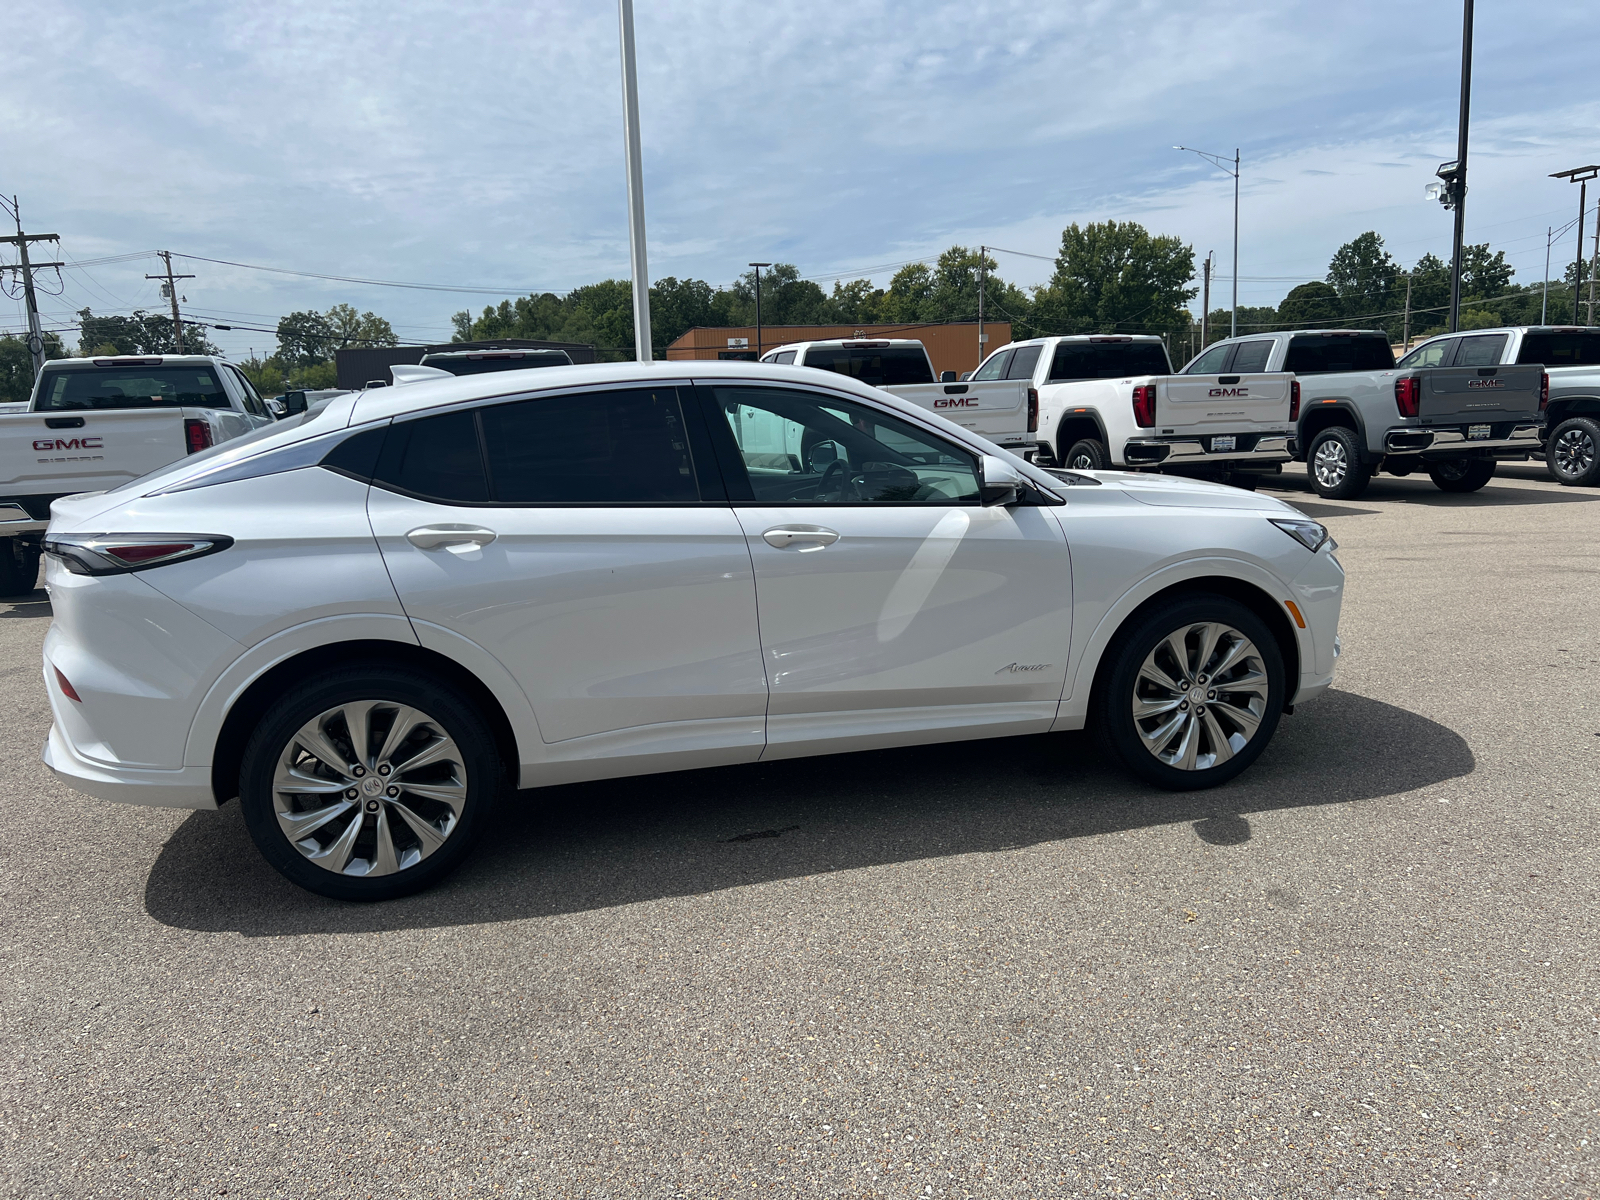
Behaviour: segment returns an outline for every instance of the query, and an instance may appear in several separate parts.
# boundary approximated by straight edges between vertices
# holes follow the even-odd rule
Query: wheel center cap
[[[1206,697],[1206,689],[1198,685],[1191,687],[1188,693],[1188,697],[1191,702],[1197,704],[1202,703]]]
[[[376,776],[368,776],[362,780],[360,787],[362,794],[368,797],[377,797],[384,791],[384,781]]]

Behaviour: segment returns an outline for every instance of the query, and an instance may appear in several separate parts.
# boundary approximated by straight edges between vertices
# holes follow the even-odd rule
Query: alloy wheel
[[[1184,626],[1161,639],[1145,658],[1135,682],[1131,708],[1135,727],[1147,751],[1167,766],[1186,771],[1206,770],[1229,760],[1245,748],[1262,724],[1269,700],[1269,676],[1255,644],[1239,630],[1220,622],[1203,622]]]
[[[272,799],[278,825],[291,845],[308,861],[337,874],[362,877],[393,874],[420,863],[444,845],[458,825],[468,793],[468,777],[461,750],[436,720],[418,709],[392,701],[359,700],[329,709],[302,725],[279,755],[273,781]]]
[[[1563,431],[1556,439],[1553,454],[1557,468],[1564,476],[1577,477],[1590,470],[1595,463],[1597,450],[1594,440],[1586,430],[1580,427],[1574,427]]]
[[[1091,471],[1095,469],[1095,464],[1091,456],[1085,453],[1081,453],[1074,457],[1068,465],[1073,469],[1083,471]]]
[[[1328,438],[1319,444],[1313,457],[1312,468],[1319,483],[1326,488],[1336,488],[1343,482],[1349,471],[1349,461],[1344,444],[1336,438]]]

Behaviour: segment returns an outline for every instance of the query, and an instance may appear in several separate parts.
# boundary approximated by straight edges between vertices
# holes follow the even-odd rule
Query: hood
[[[1220,484],[1170,475],[1101,471],[1088,473],[1103,484],[1120,488],[1131,498],[1151,506],[1223,509],[1257,511],[1270,515],[1301,514],[1290,505],[1273,497]]]

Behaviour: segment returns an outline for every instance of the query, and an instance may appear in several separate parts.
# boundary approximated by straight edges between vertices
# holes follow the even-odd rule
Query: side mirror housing
[[[952,370],[947,370],[940,373],[940,377],[939,381],[942,383],[950,383],[957,382],[957,373]]]
[[[980,498],[983,506],[1012,505],[1018,502],[1020,492],[1026,485],[1025,479],[1013,466],[997,456],[982,455],[979,462],[980,477]]]
[[[303,390],[287,391],[282,398],[286,416],[290,416],[305,413],[308,406],[306,392]]]

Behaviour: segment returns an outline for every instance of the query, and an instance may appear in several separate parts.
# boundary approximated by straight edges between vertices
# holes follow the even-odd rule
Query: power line
[[[390,281],[316,273],[211,258],[174,252],[174,257],[271,273],[328,281],[416,290],[474,294],[505,295],[509,293],[532,295],[554,290],[534,287],[487,287]]]

